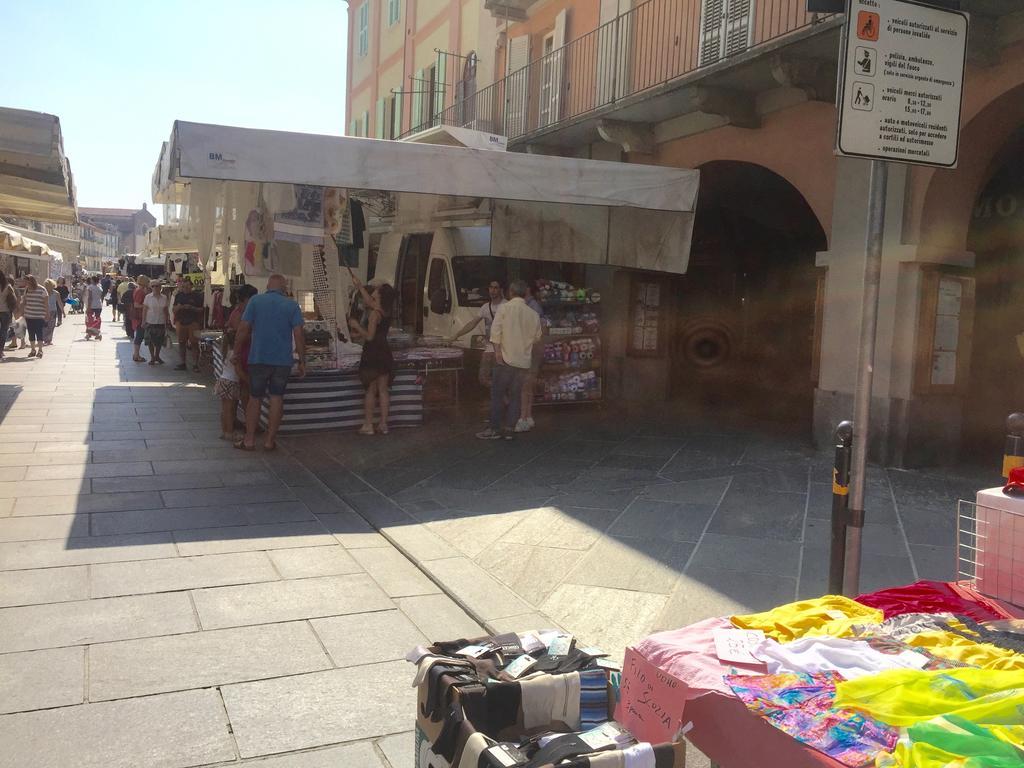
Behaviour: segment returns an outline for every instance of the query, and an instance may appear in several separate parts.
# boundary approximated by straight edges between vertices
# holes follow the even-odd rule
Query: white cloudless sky
[[[4,29],[0,81],[0,106],[48,112],[60,117],[66,153],[71,163],[80,206],[137,208],[150,200],[150,179],[162,142],[168,139],[175,119],[250,127],[341,135],[344,131],[347,4],[341,0],[0,0],[0,25]]]

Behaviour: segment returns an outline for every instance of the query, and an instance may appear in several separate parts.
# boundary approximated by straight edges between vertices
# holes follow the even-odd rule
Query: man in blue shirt
[[[248,364],[250,397],[246,410],[246,435],[234,447],[253,451],[263,398],[269,396],[269,415],[264,450],[276,449],[276,437],[283,414],[283,398],[293,364],[293,348],[298,357],[298,377],[305,377],[305,339],[303,331],[304,322],[299,305],[285,295],[286,280],[280,273],[269,276],[266,293],[250,298],[243,314],[234,345],[237,350],[250,341]]]

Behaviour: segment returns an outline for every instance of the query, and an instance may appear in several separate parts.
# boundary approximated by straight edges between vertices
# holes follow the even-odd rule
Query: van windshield
[[[507,285],[509,267],[507,259],[493,256],[456,256],[451,260],[454,279],[459,305],[465,307],[479,307],[488,301],[488,284],[495,279],[501,281],[502,285]]]

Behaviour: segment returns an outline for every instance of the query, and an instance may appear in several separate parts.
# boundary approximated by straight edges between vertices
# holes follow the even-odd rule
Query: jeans
[[[0,313],[0,355],[2,357],[3,349],[8,343],[8,331],[11,325],[13,317],[11,312],[4,311]]]
[[[512,431],[520,417],[522,385],[528,370],[513,367],[503,363],[495,363],[492,370],[490,425],[496,432],[505,429]]]

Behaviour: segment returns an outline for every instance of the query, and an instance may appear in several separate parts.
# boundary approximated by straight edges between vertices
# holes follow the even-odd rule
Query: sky
[[[0,14],[5,32],[0,80],[0,105],[55,114],[60,118],[66,155],[70,160],[80,206],[137,208],[151,203],[150,180],[162,142],[168,139],[175,119],[259,128],[340,135],[344,129],[347,5],[341,0],[0,0]]]

